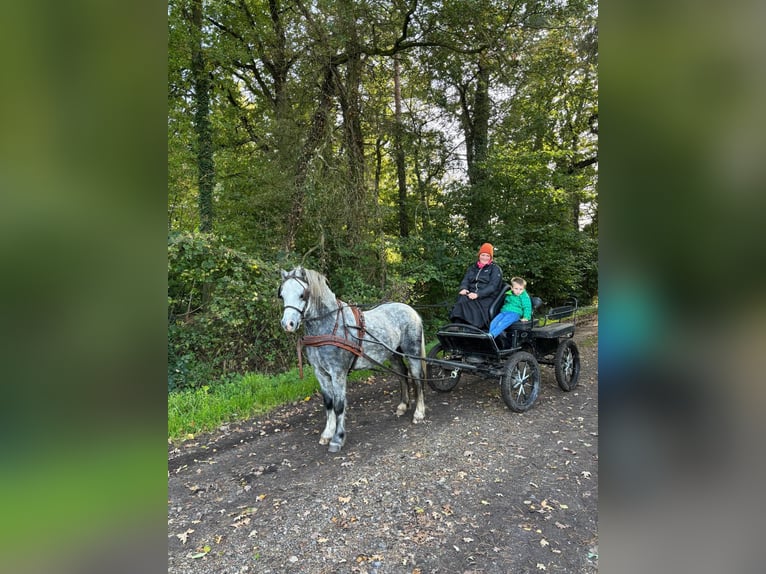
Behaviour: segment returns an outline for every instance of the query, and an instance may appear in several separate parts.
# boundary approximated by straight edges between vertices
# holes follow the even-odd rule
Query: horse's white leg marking
[[[326,425],[320,437],[319,444],[322,445],[327,445],[335,433],[337,424],[336,417],[335,413],[332,408],[326,410]]]

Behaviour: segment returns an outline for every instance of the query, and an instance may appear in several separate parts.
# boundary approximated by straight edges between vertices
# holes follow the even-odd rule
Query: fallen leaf
[[[188,529],[184,532],[176,535],[177,538],[185,545],[187,541],[188,537],[189,534],[194,532],[194,530],[192,529]]]
[[[588,479],[591,478],[591,472],[587,471],[583,471],[580,473],[584,478]]]
[[[545,565],[541,563],[537,563],[537,565],[536,565],[538,570],[546,570],[546,566]]]
[[[544,538],[540,540],[540,544],[542,547],[546,547],[549,546],[549,542],[545,539]]]
[[[339,502],[346,503],[348,503],[351,499],[351,497],[350,496],[346,497],[339,496],[338,498]]]

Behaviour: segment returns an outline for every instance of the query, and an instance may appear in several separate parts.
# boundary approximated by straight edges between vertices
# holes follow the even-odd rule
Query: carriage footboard
[[[552,339],[566,336],[571,337],[575,331],[575,325],[572,323],[552,323],[539,327],[535,327],[531,330],[535,338],[548,339]]]

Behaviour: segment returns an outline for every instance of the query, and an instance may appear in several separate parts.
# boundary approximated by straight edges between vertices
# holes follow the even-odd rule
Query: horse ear
[[[282,280],[285,280],[287,276],[287,271],[282,269],[280,269],[281,276]]]

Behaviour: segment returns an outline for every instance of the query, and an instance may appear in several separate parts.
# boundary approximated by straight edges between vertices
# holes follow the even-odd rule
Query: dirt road
[[[576,337],[581,353],[582,368],[579,387],[567,394],[559,389],[551,367],[542,366],[541,395],[530,411],[517,415],[504,406],[498,383],[464,375],[456,390],[443,394],[426,389],[426,422],[413,426],[410,413],[399,419],[393,414],[398,402],[398,382],[381,374],[349,386],[346,443],[339,455],[331,455],[317,442],[325,420],[320,396],[281,408],[265,419],[251,420],[169,450],[168,572],[181,574],[294,573],[498,574],[536,572],[590,573],[597,571],[598,538],[597,527],[598,469],[597,318],[578,326]]]

